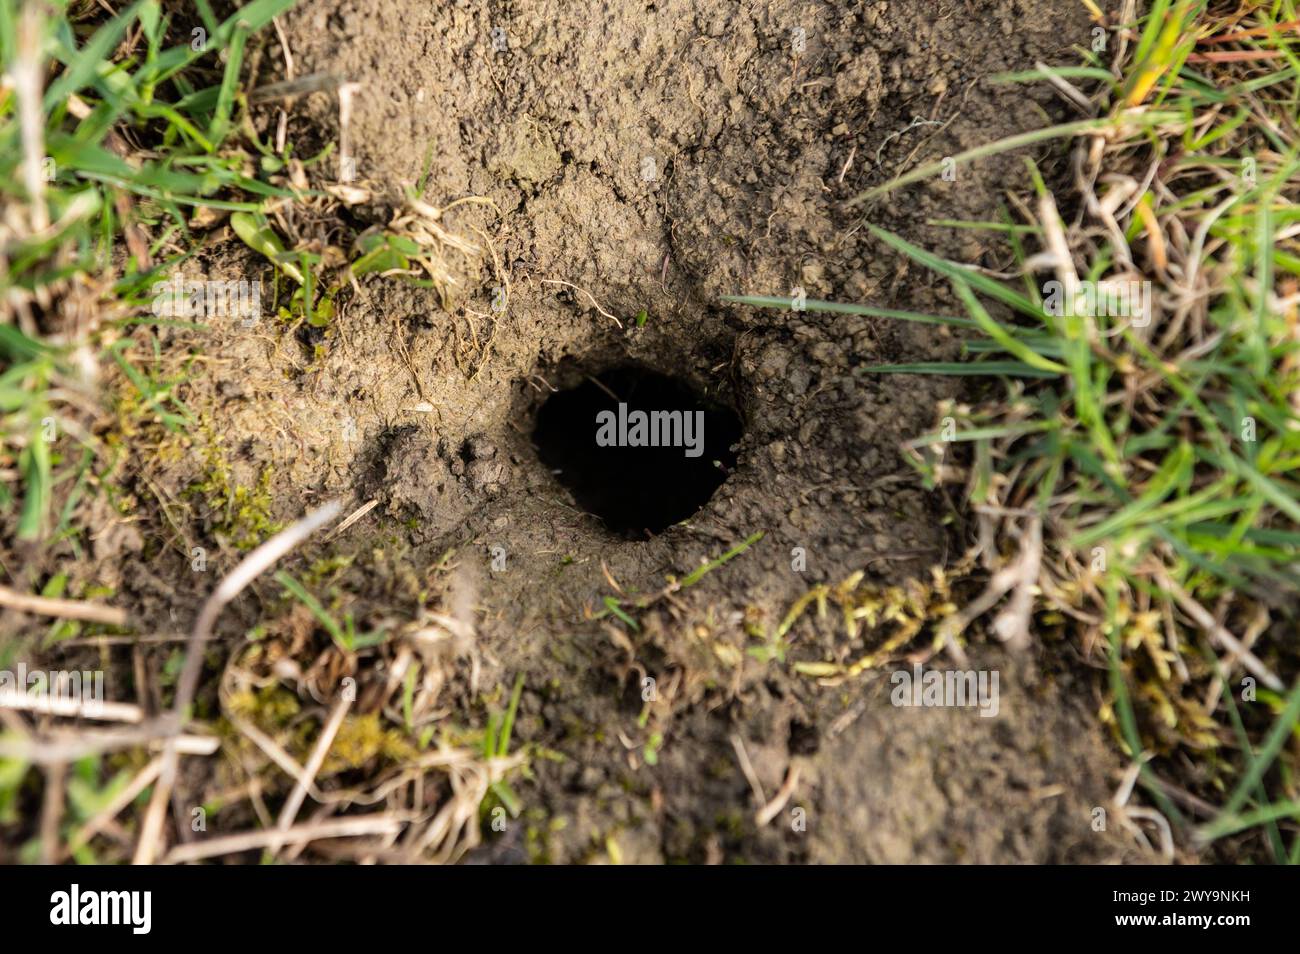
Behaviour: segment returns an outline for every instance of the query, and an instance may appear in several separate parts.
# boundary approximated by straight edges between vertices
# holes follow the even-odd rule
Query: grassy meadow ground
[[[969,646],[995,641],[1018,653],[1050,652],[1097,679],[1096,717],[1128,770],[1102,814],[1137,844],[1168,859],[1300,863],[1300,78],[1300,13],[1294,0],[1158,0],[1105,13],[1085,0],[1095,27],[1075,66],[1040,67],[996,82],[1052,89],[1074,118],[952,156],[921,157],[850,201],[880,244],[950,283],[962,314],[914,314],[853,303],[769,297],[772,289],[736,289],[731,304],[950,326],[963,342],[956,360],[875,366],[877,374],[963,376],[966,388],[900,450],[927,492],[947,495],[970,531],[939,574],[946,594],[904,636],[961,662]],[[211,372],[204,356],[167,353],[155,332],[187,321],[154,309],[155,287],[206,245],[238,242],[275,272],[274,312],[286,337],[329,328],[339,290],[407,280],[445,295],[464,238],[445,226],[444,211],[417,199],[387,229],[359,229],[349,211],[359,185],[310,186],[308,172],[334,167],[346,143],[298,156],[274,117],[263,136],[250,117],[292,108],[298,88],[248,90],[248,59],[265,56],[291,0],[180,4],[150,0],[115,6],[4,1],[0,8],[0,192],[0,670],[97,667],[109,648],[149,639],[115,603],[116,587],[77,574],[81,555],[100,546],[105,519],[145,506],[114,477],[133,454],[164,453],[204,425],[186,404],[188,382]],[[366,858],[455,861],[490,837],[495,819],[528,812],[516,784],[554,754],[518,735],[522,681],[485,703],[483,723],[446,733],[412,718],[437,670],[417,681],[410,651],[390,645],[386,681],[361,685],[377,716],[345,720],[351,698],[308,725],[273,683],[329,667],[318,647],[346,657],[385,640],[320,596],[333,566],[285,569],[277,563],[316,531],[350,515],[322,508],[289,525],[270,518],[268,483],[236,479],[216,464],[193,495],[217,515],[241,562],[226,575],[159,673],[143,673],[116,718],[40,710],[0,685],[0,860],[13,861],[297,860],[309,846],[363,840]],[[1015,167],[1023,188],[1006,196],[1001,221],[933,223],[978,234],[996,253],[980,267],[945,259],[873,223],[872,209],[905,198],[908,188],[991,158]],[[195,708],[221,658],[207,644],[224,607],[260,576],[278,584],[294,620],[282,657],[262,661],[275,678],[218,686],[216,707]],[[217,748],[270,766],[221,794],[248,811],[247,831],[175,844],[164,833],[172,796]],[[791,627],[833,602],[872,624],[882,606],[855,602],[842,591],[814,586],[750,653],[785,664]],[[844,684],[888,657],[902,644],[878,645],[857,659],[792,662],[796,676]],[[370,804],[424,772],[437,780],[411,813],[331,813],[329,806]],[[606,599],[599,617],[632,633],[652,599]],[[1150,313],[1098,306],[1085,294],[1143,287]],[[741,556],[757,534],[663,591],[670,596]],[[280,225],[300,214],[333,238],[295,241]],[[287,706],[284,736],[268,737],[262,716],[271,705]],[[455,643],[463,620],[451,612],[427,624]],[[352,792],[324,783],[346,765]],[[652,765],[660,743],[648,740],[640,754]]]

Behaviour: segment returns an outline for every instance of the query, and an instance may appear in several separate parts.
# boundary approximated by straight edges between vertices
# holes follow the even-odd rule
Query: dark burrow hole
[[[602,520],[610,532],[632,539],[645,539],[693,515],[706,503],[736,465],[733,447],[742,435],[741,420],[733,410],[702,397],[685,381],[640,367],[624,366],[587,377],[579,386],[551,394],[538,411],[533,438],[540,459],[570,491],[579,506]]]

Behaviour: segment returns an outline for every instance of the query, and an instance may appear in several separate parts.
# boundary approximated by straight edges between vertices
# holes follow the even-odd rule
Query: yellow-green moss
[[[398,728],[385,728],[381,723],[379,713],[348,717],[341,725],[319,774],[324,777],[343,771],[360,768],[373,759],[380,757],[396,762],[414,759],[418,755],[418,751]]]
[[[209,439],[204,449],[204,476],[187,487],[187,494],[203,501],[209,509],[214,531],[228,539],[231,545],[241,552],[251,550],[281,528],[272,518],[271,469],[269,464],[262,465],[255,486],[249,487],[233,483],[231,470],[219,438],[205,426],[204,433]]]

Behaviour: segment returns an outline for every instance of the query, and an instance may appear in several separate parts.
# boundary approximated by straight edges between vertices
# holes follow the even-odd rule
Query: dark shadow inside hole
[[[579,386],[550,395],[538,412],[533,438],[539,456],[584,510],[600,518],[612,533],[641,540],[693,515],[707,502],[737,463],[732,448],[741,438],[741,422],[734,410],[703,398],[683,380],[638,367],[621,367],[586,378]]]

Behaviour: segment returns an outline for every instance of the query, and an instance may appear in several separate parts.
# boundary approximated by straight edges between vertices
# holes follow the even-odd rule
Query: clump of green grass
[[[98,26],[79,18],[95,11],[61,11],[48,18],[42,4],[0,7],[0,57],[12,82],[0,97],[0,198],[14,212],[0,228],[0,360],[0,508],[19,507],[17,535],[23,540],[42,540],[51,526],[52,486],[62,480],[59,467],[75,459],[64,436],[95,448],[84,409],[87,371],[114,364],[167,427],[182,428],[191,422],[173,394],[140,371],[129,352],[149,340],[145,321],[129,312],[186,254],[158,257],[189,234],[196,209],[255,212],[262,198],[291,194],[248,174],[245,152],[233,142],[237,84],[248,39],[294,0],[256,0],[219,22],[206,2],[197,5],[207,34],[206,44],[167,43],[169,22],[158,0],[140,0]],[[146,158],[129,145],[121,130],[158,141],[159,148]],[[40,89],[40,79],[50,58],[62,67],[48,87]]]
[[[306,606],[318,622],[329,634],[335,645],[345,652],[352,653],[382,643],[387,634],[381,630],[373,632],[357,632],[353,613],[345,611],[341,624],[296,578],[284,571],[275,573],[275,579],[287,592]]]
[[[963,625],[1000,604],[990,630],[1011,643],[1056,631],[1073,639],[1110,668],[1110,696],[1102,712],[1178,842],[1199,849],[1234,836],[1228,855],[1300,862],[1300,649],[1293,640],[1300,581],[1300,253],[1296,225],[1300,220],[1300,68],[1292,4],[1256,5],[1240,16],[1219,16],[1205,0],[1157,0],[1138,24],[1110,24],[1114,64],[1093,53],[1082,67],[1005,76],[1007,82],[1051,81],[1080,107],[1082,119],[968,151],[959,163],[1031,145],[1070,143],[1079,174],[1068,199],[1068,222],[1032,160],[1025,163],[1033,190],[999,223],[941,223],[984,230],[999,240],[1011,282],[942,258],[894,233],[868,225],[877,241],[949,280],[964,315],[918,314],[845,303],[807,302],[807,309],[950,326],[963,341],[960,361],[879,365],[874,372],[972,375],[990,382],[976,406],[947,404],[935,431],[907,443],[905,452],[929,486],[957,483],[995,546],[981,554],[990,570],[985,596],[942,631],[958,652]],[[1144,282],[1154,291],[1152,321],[1132,310],[1091,308],[1080,291]],[[869,214],[873,200],[940,172],[938,164],[911,171],[854,199]],[[729,301],[790,309],[790,299],[744,296]],[[1064,308],[1044,288],[1048,279],[1065,291]]]
[[[483,734],[483,758],[487,761],[498,759],[504,760],[508,758],[515,720],[524,685],[524,679],[522,673],[516,678],[505,713],[492,712]],[[485,819],[490,818],[495,807],[502,807],[511,818],[517,818],[522,810],[521,800],[504,777],[490,782],[487,795],[481,804],[480,813]]]

